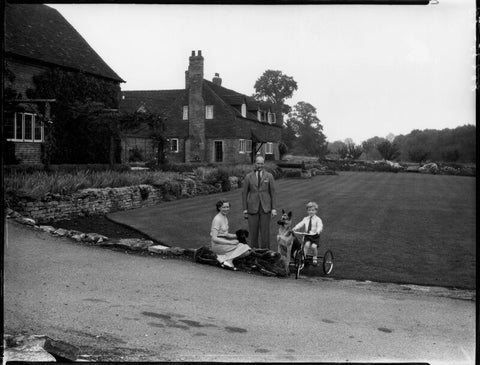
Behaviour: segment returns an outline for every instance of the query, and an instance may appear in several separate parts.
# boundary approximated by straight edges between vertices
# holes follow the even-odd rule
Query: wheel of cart
[[[301,243],[301,248],[293,253],[293,259],[295,270],[295,276],[297,280],[301,270],[308,264],[312,264],[312,260],[313,256],[305,253],[304,248],[304,241],[302,238]],[[322,262],[322,267],[324,275],[329,275],[333,272],[334,264],[334,256],[332,251],[328,249],[324,252],[323,256],[318,255],[317,258],[318,261]],[[299,232],[294,232],[295,234],[304,235],[306,233]]]

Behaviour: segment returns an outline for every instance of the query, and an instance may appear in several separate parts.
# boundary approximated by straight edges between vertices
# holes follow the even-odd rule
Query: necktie
[[[261,180],[260,170],[258,170],[257,173],[257,178],[258,182],[257,180],[258,187],[260,187],[260,178]]]
[[[309,233],[312,227],[312,217],[310,217],[309,224],[308,223],[307,233]]]

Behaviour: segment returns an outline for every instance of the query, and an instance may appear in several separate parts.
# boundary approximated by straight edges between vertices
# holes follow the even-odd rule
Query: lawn
[[[433,285],[472,289],[476,287],[476,250],[475,246],[476,230],[475,178],[469,177],[420,174],[412,173],[342,172],[338,175],[317,176],[311,179],[283,179],[277,181],[278,199],[278,208],[293,212],[293,219],[296,224],[305,214],[305,204],[312,199],[319,204],[319,215],[325,224],[321,240],[323,247],[332,249],[337,263],[332,277],[352,279]],[[162,242],[183,247],[198,247],[209,244],[209,232],[211,220],[216,213],[215,202],[220,199],[229,199],[232,205],[229,221],[231,231],[248,226],[241,213],[241,190],[166,203],[133,211],[112,213],[109,217],[118,222],[130,225]],[[276,249],[275,239],[277,227],[275,218],[271,226],[271,248]]]

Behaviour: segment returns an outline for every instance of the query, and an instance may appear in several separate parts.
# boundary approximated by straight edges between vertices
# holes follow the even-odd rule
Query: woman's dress
[[[234,245],[220,244],[213,241],[213,237],[220,236],[228,234],[229,227],[228,226],[228,218],[219,212],[214,218],[212,222],[211,231],[211,248],[214,253],[217,254],[218,260],[222,263],[227,260],[232,260],[242,255],[251,249],[248,245],[241,243]]]

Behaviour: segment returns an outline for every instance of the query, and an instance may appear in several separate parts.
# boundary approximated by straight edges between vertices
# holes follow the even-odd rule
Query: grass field
[[[353,279],[443,286],[472,289],[476,287],[475,275],[476,271],[476,221],[475,178],[469,177],[400,173],[342,172],[338,175],[318,176],[311,179],[284,179],[277,181],[278,199],[278,208],[293,212],[293,222],[298,222],[305,214],[305,204],[312,199],[319,204],[319,215],[325,224],[321,240],[323,247],[332,249],[337,263],[332,277]],[[230,192],[167,203],[134,211],[113,213],[111,217],[116,221],[130,225],[165,243],[185,247],[198,247],[209,244],[209,232],[211,220],[216,213],[215,201],[227,198],[233,204],[229,218],[231,232],[248,226],[241,213],[241,190]],[[271,225],[271,237],[272,249],[276,249],[275,239],[277,227],[276,218]]]

